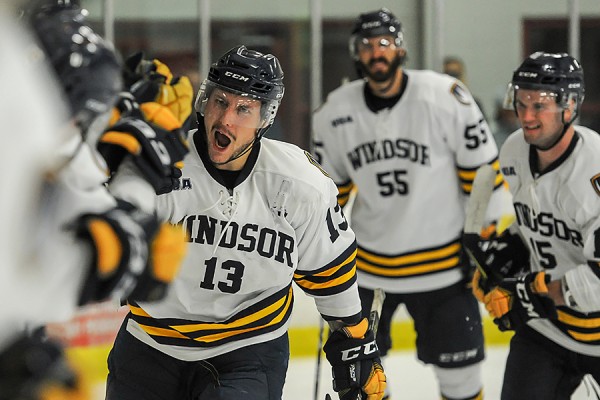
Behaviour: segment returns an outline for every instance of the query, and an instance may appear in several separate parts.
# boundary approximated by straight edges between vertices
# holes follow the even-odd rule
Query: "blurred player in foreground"
[[[159,223],[154,215],[145,213],[109,194],[103,183],[107,180],[106,165],[95,147],[106,128],[122,88],[121,65],[112,46],[94,33],[85,21],[85,11],[64,1],[53,4],[36,4],[26,8],[24,18],[18,23],[26,23],[37,41],[23,42],[20,52],[28,57],[26,67],[36,63],[47,67],[40,79],[58,83],[59,88],[49,92],[47,82],[39,85],[41,96],[31,96],[35,103],[26,102],[41,120],[42,128],[22,131],[27,144],[30,135],[41,138],[39,144],[52,143],[41,156],[36,144],[22,154],[33,159],[25,170],[26,198],[17,193],[15,210],[21,218],[10,237],[12,259],[5,270],[7,293],[17,293],[6,303],[15,305],[3,311],[3,346],[0,355],[0,398],[44,398],[51,395],[65,398],[80,396],[75,376],[71,374],[62,359],[60,347],[47,340],[38,328],[49,322],[65,320],[81,305],[111,299],[121,302],[131,298],[155,301],[164,295],[166,287],[176,273],[185,248],[185,237],[181,230]],[[134,117],[122,118],[111,127],[111,131],[127,135],[142,148],[133,158],[143,164],[159,157],[138,131],[144,128],[156,142],[163,137],[183,137],[176,126],[167,132],[140,112]],[[170,180],[171,169],[188,150],[183,141],[171,160],[164,157],[156,175]],[[24,68],[33,84],[41,77]],[[64,98],[66,113],[60,113]],[[29,124],[30,116],[21,119]],[[3,161],[12,159],[10,153]]]

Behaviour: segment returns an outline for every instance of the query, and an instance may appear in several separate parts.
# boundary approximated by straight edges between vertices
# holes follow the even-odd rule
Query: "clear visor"
[[[393,47],[398,48],[402,47],[403,38],[402,37],[402,33],[398,33],[398,36],[388,35],[390,36],[382,36],[366,37],[358,35],[352,35],[349,41],[349,51],[352,56],[357,57],[359,52],[372,52],[376,49],[383,50]]]
[[[229,88],[224,87],[213,82],[205,80],[201,86],[195,102],[195,110],[204,117],[207,110],[211,112],[227,112],[228,118],[232,118],[232,123],[236,125],[256,129],[267,128],[272,124],[277,112],[279,105],[279,101],[275,100],[269,100],[250,94]]]
[[[504,97],[503,106],[504,109],[515,110],[516,103],[516,99],[520,105],[521,103],[528,104],[537,104],[539,109],[540,106],[551,107],[553,104],[558,106],[557,101],[558,96],[556,92],[545,90],[528,89],[520,88],[519,85],[514,85],[513,83],[509,83]]]

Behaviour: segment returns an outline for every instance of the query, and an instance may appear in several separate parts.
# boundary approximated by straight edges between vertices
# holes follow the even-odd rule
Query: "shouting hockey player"
[[[107,400],[176,399],[280,400],[289,358],[287,329],[293,302],[292,281],[314,298],[319,311],[334,330],[324,348],[333,369],[336,390],[343,400],[360,398],[381,399],[386,384],[373,335],[361,313],[355,273],[356,240],[336,200],[336,186],[309,154],[293,145],[262,137],[273,122],[284,93],[283,72],[276,56],[237,46],[224,54],[212,67],[197,96],[198,129],[190,132],[191,151],[185,159],[180,185],[173,192],[157,197],[150,186],[143,191],[133,165],[120,171],[111,184],[112,191],[174,223],[182,223],[189,236],[189,253],[165,300],[157,303],[130,302],[131,311],[121,328],[109,357]],[[347,358],[348,351],[360,348]]]

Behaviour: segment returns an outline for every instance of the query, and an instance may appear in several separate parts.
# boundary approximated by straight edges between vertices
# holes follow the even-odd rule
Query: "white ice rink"
[[[436,400],[440,399],[431,369],[418,362],[415,358],[413,352],[393,352],[387,359],[386,370],[388,377],[388,382],[391,386],[393,400]],[[312,358],[295,358],[291,360],[284,389],[283,400],[314,400],[314,395],[316,364],[316,356]],[[501,384],[507,350],[506,346],[496,346],[488,349],[483,371],[484,389],[484,400],[498,400],[500,396]],[[324,400],[327,392],[331,395],[333,400],[338,400],[331,386],[331,375],[326,360],[322,359],[320,379],[320,389],[316,400]],[[585,386],[581,385],[572,398],[574,400],[596,399],[593,395],[588,393]],[[95,400],[103,399],[104,387],[97,387]]]
[[[394,352],[387,358],[385,367],[388,378],[388,382],[391,386],[393,400],[440,400],[432,370],[417,361],[413,352]],[[287,381],[284,390],[283,400],[314,400],[315,366],[316,362],[316,358],[293,359],[290,364]],[[484,399],[489,400],[496,400],[500,399],[500,393],[505,361],[508,349],[505,345],[488,348],[483,370],[484,392]],[[333,400],[337,399],[331,387],[331,377],[327,361],[323,359],[321,365],[320,388],[317,400],[324,400],[326,392],[330,394]],[[596,399],[592,394],[588,395],[586,388],[582,384],[572,398],[573,400]]]

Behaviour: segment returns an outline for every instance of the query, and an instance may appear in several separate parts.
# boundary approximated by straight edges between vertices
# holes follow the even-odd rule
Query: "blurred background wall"
[[[463,60],[465,67],[464,81],[478,99],[490,124],[495,127],[496,108],[513,71],[527,55],[534,51],[569,52],[583,62],[587,91],[580,122],[600,130],[600,79],[596,72],[600,66],[600,0],[393,0],[387,1],[359,0],[81,0],[98,30],[114,41],[124,56],[141,49],[148,55],[164,60],[176,73],[191,75],[196,90],[211,62],[228,49],[238,44],[275,54],[281,60],[285,73],[286,94],[276,123],[269,135],[307,148],[310,134],[310,114],[330,92],[345,80],[357,78],[347,48],[347,41],[355,19],[359,13],[387,6],[401,20],[409,55],[406,68],[442,70],[442,59],[447,56],[454,56]]]

